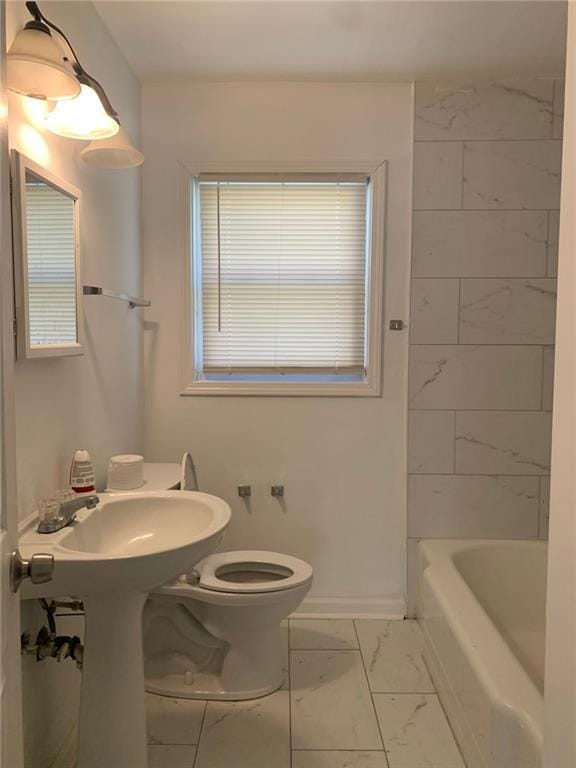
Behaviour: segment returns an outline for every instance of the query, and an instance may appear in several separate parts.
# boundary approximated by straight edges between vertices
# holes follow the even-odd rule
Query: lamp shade
[[[64,62],[62,53],[57,43],[49,33],[33,28],[25,28],[17,34],[7,55],[7,83],[9,89],[28,97],[50,101],[72,99],[80,94],[80,84],[72,72]]]
[[[133,146],[128,135],[121,126],[119,130],[112,138],[91,141],[81,152],[82,157],[86,164],[94,168],[111,169],[120,169],[138,166],[144,162],[144,155]]]
[[[119,124],[106,112],[96,91],[88,85],[82,84],[80,95],[73,99],[59,102],[54,109],[45,118],[46,127],[54,133],[69,138],[82,139],[87,140],[108,138],[115,135],[119,129]]]

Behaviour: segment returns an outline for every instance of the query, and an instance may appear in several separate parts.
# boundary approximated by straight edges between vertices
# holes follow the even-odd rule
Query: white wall
[[[88,296],[84,302],[86,339],[84,357],[23,361],[16,364],[17,412],[17,453],[20,518],[35,510],[36,500],[65,485],[74,449],[84,447],[91,452],[101,484],[104,480],[108,457],[117,452],[135,452],[142,449],[142,439],[141,315],[123,303]],[[79,154],[85,143],[58,137],[44,130],[41,120],[44,104],[9,94],[9,131],[11,148],[15,148],[82,190],[81,248],[83,281],[139,295],[141,291],[140,247],[140,171],[96,171],[85,168]],[[139,141],[139,85],[90,2],[47,2],[42,5],[43,11],[69,34],[86,69],[101,80],[133,141]],[[8,3],[7,8],[7,45],[29,17],[22,3]]]
[[[147,160],[144,172],[144,223],[145,291],[153,306],[146,314],[146,456],[155,460],[177,460],[187,448],[194,452],[202,488],[228,500],[233,508],[233,522],[224,547],[273,549],[305,558],[316,570],[310,610],[397,613],[404,610],[406,520],[405,501],[406,463],[405,448],[407,333],[384,333],[385,367],[382,398],[314,398],[186,397],[180,396],[181,262],[183,238],[179,178],[182,166],[198,172],[209,161],[330,161],[375,158],[389,161],[385,318],[407,318],[411,196],[412,92],[411,85],[260,83],[152,84],[143,86],[143,142]],[[268,485],[283,482],[287,491],[283,507],[269,496]],[[249,506],[239,500],[234,489],[241,483],[251,483],[254,493]]]
[[[566,77],[566,103],[559,261],[559,282],[556,345],[556,378],[554,394],[554,407],[548,573],[545,697],[544,768],[572,768],[576,763],[576,635],[576,488],[574,480],[576,464],[576,319],[575,308],[576,286],[576,268],[574,257],[576,246],[576,220],[574,213],[576,197],[576,6],[572,1],[569,6],[568,51]]]
[[[36,500],[66,485],[70,460],[75,448],[84,447],[91,451],[101,485],[110,454],[143,450],[142,399],[142,317],[137,311],[131,312],[126,305],[97,297],[85,300],[86,350],[83,357],[18,362],[15,367],[18,491],[19,517],[24,517],[35,509]],[[140,235],[140,171],[91,171],[84,167],[78,153],[85,143],[63,139],[45,131],[38,116],[44,109],[44,105],[9,94],[9,132],[11,145],[82,190],[81,243],[84,281],[136,294],[141,292]],[[38,664],[31,658],[23,659],[25,758],[28,768],[51,766],[56,754],[75,725],[81,676],[72,662]],[[133,140],[139,141],[140,86],[90,2],[42,2],[42,11],[69,34],[86,69],[101,80]],[[29,17],[22,3],[7,3],[7,47]],[[45,617],[34,604],[24,603],[22,630],[30,630],[33,640]],[[60,633],[80,633],[82,621],[76,618],[58,623]]]

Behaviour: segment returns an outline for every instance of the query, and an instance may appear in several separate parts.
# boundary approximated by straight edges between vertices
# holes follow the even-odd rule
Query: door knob
[[[35,554],[28,560],[23,559],[18,549],[11,552],[10,563],[10,582],[12,591],[17,592],[23,580],[29,577],[33,584],[45,583],[53,579],[54,567],[54,559],[52,555],[41,553]]]

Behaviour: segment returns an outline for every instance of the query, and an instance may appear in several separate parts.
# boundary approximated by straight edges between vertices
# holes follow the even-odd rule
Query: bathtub
[[[543,686],[547,543],[542,541],[422,540],[418,546],[418,586],[417,615],[425,636],[425,659],[454,732],[469,768],[540,768],[543,732]]]

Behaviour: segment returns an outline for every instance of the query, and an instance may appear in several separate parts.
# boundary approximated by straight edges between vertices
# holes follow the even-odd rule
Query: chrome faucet
[[[78,511],[83,508],[92,509],[96,507],[101,499],[96,495],[83,496],[70,500],[60,502],[56,515],[49,518],[40,520],[37,527],[37,532],[42,533],[52,533],[60,530],[71,523],[75,518]]]

